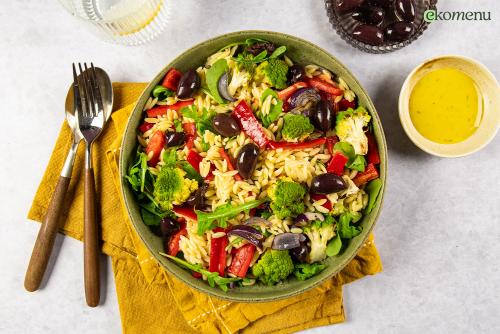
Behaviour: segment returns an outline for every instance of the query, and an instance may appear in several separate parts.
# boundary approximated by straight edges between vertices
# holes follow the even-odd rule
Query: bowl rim
[[[364,245],[380,216],[383,205],[387,183],[388,163],[387,143],[380,118],[373,102],[365,88],[360,84],[358,80],[347,67],[334,56],[322,48],[308,41],[296,36],[268,30],[241,30],[216,36],[195,44],[185,50],[166,64],[147,85],[137,100],[132,111],[129,116],[122,138],[119,160],[120,190],[130,221],[142,242],[162,268],[189,287],[212,296],[225,300],[239,302],[266,302],[280,300],[298,295],[314,288],[335,276],[348,264],[353,260]],[[271,296],[256,298],[249,296],[235,296],[216,288],[211,288],[204,280],[202,284],[193,284],[182,277],[168,267],[169,264],[182,270],[186,270],[176,264],[161,257],[137,230],[136,223],[145,224],[141,221],[137,222],[132,219],[131,209],[127,199],[126,189],[127,185],[123,173],[126,169],[126,159],[123,148],[126,136],[132,126],[130,121],[133,115],[138,112],[142,113],[143,105],[139,105],[139,101],[156,85],[160,76],[176,62],[189,54],[193,49],[216,42],[221,39],[239,36],[242,40],[251,36],[260,35],[271,38],[278,35],[307,45],[318,52],[329,58],[345,71],[356,84],[360,87],[368,102],[366,107],[377,124],[380,131],[379,150],[385,158],[379,165],[382,182],[382,187],[377,198],[378,205],[372,210],[372,222],[366,232],[363,241],[351,250],[351,254],[347,257],[328,275],[310,284],[291,290],[283,290]]]
[[[446,149],[462,143],[462,142],[451,144],[441,144],[433,142],[421,135],[412,123],[409,112],[409,99],[411,95],[410,85],[415,76],[429,64],[445,61],[448,59],[453,59],[467,63],[475,67],[489,80],[491,84],[499,87],[499,83],[491,71],[482,63],[470,57],[460,55],[446,54],[437,56],[427,59],[418,65],[409,73],[404,82],[400,91],[398,102],[398,110],[400,122],[405,132],[411,141],[419,148],[425,152],[435,156],[447,158],[454,158],[463,157],[478,152],[489,144],[495,137],[500,127],[500,122],[498,122],[496,128],[487,133],[481,137],[481,143],[473,148],[465,149],[461,152],[455,154],[437,151],[428,145]],[[500,119],[500,107],[492,111],[499,114],[498,118]],[[451,64],[449,67],[454,68]]]

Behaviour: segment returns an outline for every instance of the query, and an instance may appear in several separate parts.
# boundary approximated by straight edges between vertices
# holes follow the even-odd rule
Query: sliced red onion
[[[250,226],[244,225],[236,225],[231,228],[227,233],[228,236],[235,235],[243,238],[260,249],[264,248],[263,247],[262,242],[264,238],[264,236],[261,232],[254,228]]]
[[[218,91],[221,96],[222,97],[226,100],[233,102],[237,100],[232,96],[231,95],[228,90],[229,80],[229,73],[225,72],[220,78],[218,82]]]
[[[322,214],[318,213],[307,212],[307,213],[303,214],[311,221],[317,220],[321,221],[324,221],[324,216]]]
[[[296,248],[300,246],[301,246],[301,242],[303,242],[306,240],[304,235],[303,234],[291,233],[283,233],[275,236],[274,241],[273,239],[272,249],[279,250],[288,250]]]
[[[321,100],[321,97],[317,91],[313,88],[301,88],[293,93],[289,100],[289,105],[292,109],[300,107],[304,108],[305,107],[311,107]]]
[[[244,225],[256,225],[267,226],[269,227],[273,224],[267,220],[261,217],[251,217],[244,222]]]

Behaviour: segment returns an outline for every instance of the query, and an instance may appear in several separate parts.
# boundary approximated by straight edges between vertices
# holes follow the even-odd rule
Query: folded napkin
[[[297,296],[280,301],[254,304],[230,302],[206,295],[194,290],[163,270],[147,250],[133,228],[124,207],[119,189],[118,159],[122,136],[129,115],[145,84],[135,83],[113,83],[115,98],[115,110],[102,135],[94,147],[94,167],[102,233],[102,251],[111,257],[122,324],[124,333],[276,333],[290,333],[308,328],[342,322],[345,318],[342,303],[342,285],[362,277],[380,272],[383,267],[371,236],[357,255],[338,275],[316,288]],[[45,214],[66,155],[71,145],[71,134],[68,125],[64,123],[43,178],[35,196],[28,218],[40,222]],[[67,198],[69,203],[62,217],[61,232],[79,240],[83,239],[83,182],[82,176],[84,147],[80,145]]]

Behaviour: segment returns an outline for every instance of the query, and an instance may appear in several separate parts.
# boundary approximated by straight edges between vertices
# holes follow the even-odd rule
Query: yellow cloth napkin
[[[275,333],[289,333],[308,328],[341,322],[345,319],[342,303],[342,285],[364,276],[379,273],[383,267],[371,236],[357,255],[337,276],[318,287],[300,295],[280,301],[254,304],[229,302],[197,292],[164,271],[147,250],[134,230],[125,211],[119,191],[118,159],[121,141],[126,122],[135,102],[146,84],[132,83],[114,83],[115,110],[104,132],[94,147],[94,165],[97,194],[100,207],[100,220],[102,228],[102,251],[111,256],[122,324],[124,333]],[[71,134],[67,124],[63,124],[60,134],[28,216],[32,220],[41,221],[45,214],[67,152],[71,144]],[[79,151],[67,197],[69,205],[65,208],[61,232],[82,241],[83,231],[83,183],[81,178],[83,166],[83,144]]]

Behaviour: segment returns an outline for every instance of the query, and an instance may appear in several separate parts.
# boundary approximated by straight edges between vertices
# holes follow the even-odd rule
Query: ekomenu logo
[[[481,11],[452,11],[454,12],[447,11],[439,12],[435,9],[431,9],[424,12],[424,20],[429,23],[437,20],[442,21],[491,21],[491,12]]]

